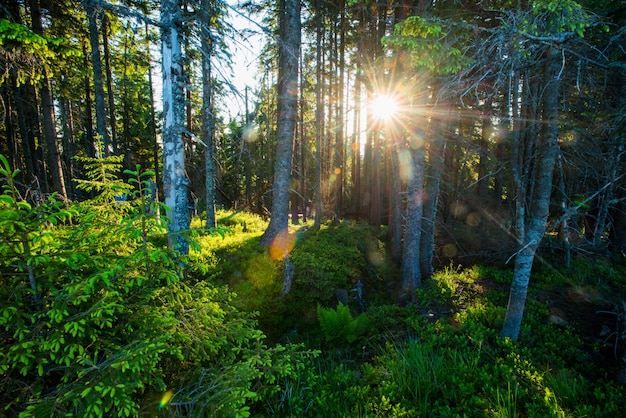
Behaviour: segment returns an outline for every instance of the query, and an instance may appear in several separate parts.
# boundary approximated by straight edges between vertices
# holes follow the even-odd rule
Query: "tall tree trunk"
[[[163,86],[163,184],[167,214],[169,218],[169,246],[183,254],[187,254],[189,250],[189,245],[182,233],[190,228],[190,220],[188,198],[188,182],[186,178],[183,137],[185,110],[185,103],[183,90],[181,44],[178,23],[181,10],[176,0],[162,0],[161,8],[162,64]]]
[[[316,84],[315,88],[316,102],[315,122],[316,148],[315,159],[316,169],[315,192],[315,206],[314,229],[319,229],[321,225],[322,207],[322,169],[321,164],[322,154],[321,150],[322,144],[322,126],[323,112],[322,89],[322,15],[321,0],[316,0]]]
[[[154,99],[153,81],[150,48],[150,42],[148,40],[146,44],[148,68],[148,81],[150,104],[150,123],[149,123],[152,140],[152,146],[155,177],[157,196],[158,201],[159,189],[162,187],[159,166],[159,145],[157,137],[157,124]],[[145,26],[146,40],[149,39],[149,29],[148,23],[146,22]]]
[[[44,135],[47,151],[49,171],[51,175],[53,190],[59,194],[64,200],[67,196],[57,135],[53,100],[50,80],[48,74],[44,71],[40,89],[40,95],[44,129]],[[43,36],[43,30],[41,10],[39,0],[30,0],[31,15],[33,32]]]
[[[14,98],[18,121],[20,136],[22,139],[22,151],[25,159],[27,172],[26,175],[25,184],[34,189],[41,187],[45,187],[45,171],[43,161],[43,154],[41,144],[41,130],[39,120],[37,113],[37,101],[35,88],[32,85],[24,84],[14,88]],[[17,84],[14,77],[12,78],[14,87]],[[42,180],[44,181],[43,186],[37,183]]]
[[[424,188],[424,201],[419,258],[420,262],[421,279],[423,280],[431,278],[433,270],[433,264],[437,215],[441,180],[444,164],[445,152],[446,144],[443,129],[443,122],[440,116],[436,116],[432,119],[430,131],[428,151],[428,164],[427,177]],[[436,115],[439,113],[435,111],[432,113]]]
[[[521,244],[522,246],[516,257],[513,281],[511,286],[506,315],[500,335],[514,340],[518,339],[523,315],[532,265],[536,251],[545,233],[552,187],[552,176],[558,148],[558,109],[560,81],[559,77],[560,63],[560,50],[553,46],[549,48],[546,54],[543,95],[542,131],[539,139],[537,169],[534,178],[532,200],[528,213],[528,219],[525,237]]]
[[[76,151],[74,133],[74,127],[72,107],[72,102],[65,97],[60,98],[60,112],[63,130],[62,144],[63,142],[64,155],[67,178],[71,179],[75,178],[77,173],[76,166],[76,161],[73,157],[76,155]],[[77,199],[75,187],[72,182],[69,182],[67,186],[69,195],[68,197],[72,199]]]
[[[270,224],[261,238],[261,244],[268,247],[280,233],[286,235],[288,224],[289,202],[289,193],[291,182],[291,166],[293,141],[297,116],[297,104],[298,62],[300,43],[300,0],[280,0],[279,27],[279,75],[277,97],[278,97],[277,108],[278,116],[276,157],[273,187],[273,197]]]
[[[213,128],[214,124],[212,100],[212,84],[211,77],[212,73],[211,60],[213,49],[213,43],[210,32],[211,12],[211,0],[202,0],[202,9],[203,13],[201,21],[201,32],[202,36],[201,41],[202,65],[202,96],[203,100],[202,123],[202,140],[205,146],[205,170],[206,208],[206,228],[216,227],[215,202],[215,171],[213,151],[214,146],[213,141]]]
[[[46,190],[47,186],[44,164],[41,136],[41,130],[38,113],[37,96],[35,86],[27,83],[18,83],[17,79],[16,68],[10,69],[10,81],[14,103],[14,108],[17,114],[17,121],[22,144],[22,153],[24,157],[26,170],[23,178],[24,184],[37,191]],[[20,14],[20,6],[17,0],[13,0],[6,3],[6,8],[0,11],[0,15],[7,19],[16,23],[23,24],[22,18]],[[38,182],[43,180],[43,185]]]
[[[400,301],[415,301],[415,290],[421,286],[420,256],[420,245],[423,209],[424,183],[424,146],[422,136],[414,132],[409,139],[409,149],[411,165],[407,185],[407,196],[406,219],[402,253],[401,286]]]
[[[110,147],[109,138],[106,121],[106,113],[104,85],[101,56],[99,46],[99,36],[97,22],[97,18],[101,11],[95,4],[95,0],[81,0],[88,19],[89,36],[91,51],[91,61],[94,79],[95,106],[96,122],[96,128],[103,151],[104,156],[110,155]]]
[[[308,206],[308,202],[306,184],[306,178],[307,174],[306,165],[306,155],[307,151],[306,142],[307,136],[306,136],[304,120],[305,112],[305,103],[302,99],[304,95],[303,65],[303,61],[301,58],[300,63],[300,76],[301,80],[300,85],[300,97],[299,130],[300,134],[299,135],[300,139],[299,144],[300,149],[299,152],[300,159],[299,163],[300,169],[300,205],[302,213],[302,219],[303,223],[306,223],[308,218],[307,210]]]
[[[404,222],[403,218],[402,186],[400,171],[399,156],[397,147],[392,147],[388,157],[391,167],[389,174],[390,190],[390,209],[389,232],[391,243],[391,257],[394,262],[401,263],[402,259],[402,234]]]
[[[106,75],[107,91],[109,118],[112,152],[116,155],[119,151],[119,145],[117,141],[117,131],[115,111],[115,104],[113,86],[113,79],[111,67],[111,61],[109,44],[108,39],[108,30],[110,25],[110,21],[106,13],[102,11],[101,15],[102,17],[101,21],[105,70]],[[130,155],[127,155],[128,151],[124,146],[123,150],[125,154],[125,168],[132,169],[130,162]]]
[[[84,146],[87,157],[96,157],[96,149],[94,141],[92,106],[91,89],[91,84],[89,76],[85,73],[84,85],[85,91],[84,90],[85,98],[85,108],[83,112],[85,116],[84,124],[85,128]],[[83,52],[85,69],[89,67],[89,63],[87,47],[84,42],[82,46]]]

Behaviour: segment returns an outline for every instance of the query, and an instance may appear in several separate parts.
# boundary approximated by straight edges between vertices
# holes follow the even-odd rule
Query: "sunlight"
[[[399,110],[399,105],[397,99],[392,96],[385,94],[380,94],[370,103],[370,109],[374,118],[386,123],[396,117]]]

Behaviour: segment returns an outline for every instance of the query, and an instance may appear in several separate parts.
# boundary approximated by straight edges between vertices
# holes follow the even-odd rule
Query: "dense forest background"
[[[71,396],[87,397],[94,386],[81,380],[93,368],[133,364],[137,385],[121,398],[114,374],[101,381],[112,401],[89,413],[131,415],[150,402],[146,387],[162,388],[168,376],[187,391],[175,394],[196,414],[207,410],[194,394],[205,377],[215,379],[219,369],[205,366],[218,358],[230,382],[246,382],[235,393],[243,400],[219,398],[231,413],[251,400],[275,400],[277,381],[294,377],[305,360],[320,354],[291,346],[264,346],[247,311],[261,310],[260,325],[277,343],[292,331],[275,319],[289,313],[302,316],[304,325],[316,316],[326,333],[326,344],[343,353],[332,335],[345,331],[348,347],[364,333],[355,313],[367,310],[360,297],[363,284],[382,296],[371,299],[417,310],[432,298],[429,288],[443,267],[485,265],[511,270],[505,281],[496,273],[487,274],[496,289],[506,281],[509,300],[498,300],[497,334],[516,342],[524,332],[522,320],[532,289],[532,267],[551,265],[573,277],[583,258],[619,266],[626,255],[626,50],[626,4],[623,0],[449,1],[372,0],[244,2],[209,0],[118,1],[6,0],[0,7],[0,128],[3,186],[3,320],[8,350],[1,358],[3,385],[19,382],[25,386],[6,411],[54,415],[55,408],[83,408]],[[239,246],[243,254],[267,251],[268,259],[245,262],[280,279],[278,295],[262,294],[255,303],[240,281],[241,270],[217,264],[238,264],[237,251],[207,255],[205,234],[252,233],[254,247]],[[332,236],[347,248],[335,254],[322,235],[313,235],[328,250],[319,260],[303,256],[304,236],[359,222],[361,229]],[[249,87],[237,92],[230,67],[243,58],[233,44],[257,57],[257,77]],[[140,343],[133,345],[112,324],[142,312],[128,330]],[[49,351],[63,353],[39,362],[33,351],[40,336]],[[334,313],[350,328],[332,333],[324,325]],[[455,269],[449,297],[470,282]],[[227,282],[247,302],[233,302],[231,293],[207,283]],[[334,299],[353,304],[350,311],[324,311]],[[189,338],[182,317],[204,330]],[[149,307],[154,301],[172,316],[159,319]],[[615,355],[621,358],[623,333],[615,330]],[[302,312],[281,305],[300,296]],[[451,301],[431,301],[439,317]],[[253,34],[264,40],[259,51],[246,40]],[[103,341],[116,341],[113,348],[88,336],[93,327]],[[139,377],[142,366],[154,371],[154,380]],[[406,405],[392,403],[387,410],[400,414]],[[175,341],[175,351],[166,359],[161,353]],[[223,318],[229,331],[222,332],[215,318]],[[190,318],[185,303],[202,313]],[[367,283],[367,277],[383,277],[385,283]],[[175,361],[183,361],[186,374],[175,370]],[[221,307],[195,306],[211,299]],[[258,358],[248,356],[258,342]],[[159,340],[159,327],[170,330]],[[182,352],[196,341],[192,354]],[[623,320],[618,302],[615,318]],[[353,260],[359,268],[341,265]]]

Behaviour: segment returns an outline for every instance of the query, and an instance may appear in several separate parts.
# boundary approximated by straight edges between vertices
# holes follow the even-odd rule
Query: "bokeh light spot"
[[[468,212],[467,207],[463,204],[459,202],[451,203],[450,210],[453,216],[457,219],[464,218]]]
[[[274,239],[270,248],[270,257],[275,260],[279,260],[285,257],[293,248],[295,244],[296,236],[295,234],[290,234],[286,228],[278,234]]]
[[[249,125],[244,128],[243,137],[244,141],[247,143],[251,143],[257,141],[258,137],[258,127],[253,125]]]
[[[451,243],[450,243],[443,245],[442,251],[444,256],[447,257],[451,258],[457,255],[457,249],[455,245]]]
[[[376,266],[381,266],[384,260],[383,254],[379,250],[375,249],[368,251],[367,256],[368,262]]]
[[[398,158],[399,174],[402,181],[407,182],[411,180],[413,176],[413,173],[411,161],[411,155],[409,151],[405,149],[399,149],[397,155]]]
[[[481,217],[477,212],[473,212],[468,215],[466,219],[466,224],[469,226],[473,227],[478,226],[481,222]]]

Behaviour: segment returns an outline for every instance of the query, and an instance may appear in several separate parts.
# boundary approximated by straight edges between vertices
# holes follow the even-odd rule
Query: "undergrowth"
[[[137,170],[125,173],[134,180],[122,186],[114,174],[116,163],[89,162],[100,174],[83,181],[99,198],[76,205],[52,198],[36,206],[24,200],[12,180],[15,174],[2,157],[3,193],[0,198],[0,403],[6,416],[110,416],[445,417],[594,417],[619,416],[626,406],[623,391],[603,364],[594,363],[600,350],[623,350],[623,330],[592,344],[572,326],[550,322],[550,300],[543,297],[553,289],[584,289],[591,302],[607,300],[616,305],[615,322],[623,325],[624,266],[600,260],[574,259],[570,270],[547,265],[537,266],[533,275],[519,342],[499,338],[512,271],[483,265],[463,269],[452,265],[439,270],[417,292],[418,303],[405,306],[394,304],[399,272],[377,230],[356,221],[323,224],[318,232],[307,225],[290,230],[296,239],[289,256],[295,267],[292,292],[281,298],[284,263],[258,244],[266,223],[263,219],[246,213],[218,212],[218,231],[205,231],[200,220],[193,220],[192,252],[186,259],[166,249],[164,209],[146,201],[142,190],[152,173]],[[115,199],[122,189],[128,198],[121,202]]]

